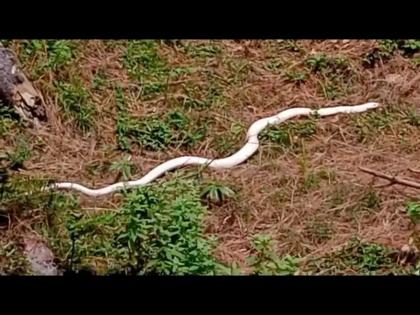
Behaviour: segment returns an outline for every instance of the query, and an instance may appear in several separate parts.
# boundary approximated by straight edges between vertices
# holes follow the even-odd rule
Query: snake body
[[[249,128],[246,137],[246,143],[242,148],[232,155],[221,159],[215,159],[193,156],[182,156],[167,161],[155,167],[140,179],[132,181],[120,182],[98,189],[91,189],[77,183],[65,182],[57,182],[45,188],[49,189],[70,189],[92,197],[107,195],[121,190],[149,184],[166,173],[179,168],[187,166],[205,166],[215,169],[222,169],[231,168],[242,163],[252,156],[259,148],[258,134],[268,126],[279,124],[298,116],[305,116],[316,115],[320,117],[329,116],[343,113],[348,114],[365,112],[365,111],[379,107],[379,103],[370,102],[365,104],[350,106],[340,106],[318,109],[316,110],[308,108],[293,108],[285,110],[275,115],[257,120]]]

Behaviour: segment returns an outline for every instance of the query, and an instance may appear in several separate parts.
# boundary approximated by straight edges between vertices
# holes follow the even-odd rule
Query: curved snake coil
[[[248,130],[246,138],[247,142],[241,149],[229,157],[218,159],[214,159],[192,156],[183,156],[169,160],[159,165],[153,169],[143,177],[137,180],[124,182],[120,182],[98,189],[91,189],[77,183],[63,182],[55,183],[45,188],[47,189],[67,189],[74,190],[93,197],[107,195],[125,189],[149,184],[159,177],[172,170],[187,166],[196,165],[202,165],[216,169],[231,168],[244,162],[258,150],[259,146],[258,134],[268,126],[279,124],[294,117],[316,115],[320,117],[334,115],[342,113],[348,114],[365,112],[365,111],[379,107],[379,103],[370,102],[361,105],[329,107],[315,110],[308,108],[293,108],[285,110],[273,116],[258,120],[252,124]]]

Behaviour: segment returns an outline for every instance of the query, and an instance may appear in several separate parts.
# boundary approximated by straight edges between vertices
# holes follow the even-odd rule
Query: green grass
[[[24,162],[30,158],[31,156],[31,148],[29,144],[27,139],[23,138],[20,138],[14,150],[14,151],[7,153],[7,158],[9,162],[9,168],[13,170],[16,170],[23,167]]]
[[[224,100],[220,86],[215,83],[210,83],[210,85],[204,88],[196,86],[184,86],[184,92],[187,97],[182,99],[182,106],[187,109],[200,110],[207,110],[211,108],[215,108],[223,106]]]
[[[199,58],[203,59],[215,57],[221,54],[222,50],[220,46],[216,44],[202,44],[204,43],[194,44],[190,43],[186,45],[185,44],[184,49],[185,53],[189,56],[195,58]]]
[[[61,70],[70,65],[77,57],[77,42],[69,40],[25,40],[20,43],[22,48],[20,56],[19,56],[23,62],[33,62],[34,64],[32,71],[33,77],[39,77],[48,70],[56,71]]]
[[[276,126],[272,126],[268,128],[261,132],[260,138],[264,144],[271,143],[279,145],[284,151],[291,150],[295,150],[299,148],[301,143],[301,139],[309,139],[316,134],[316,123],[315,119],[301,122],[287,122],[281,125]]]
[[[121,117],[118,122],[117,131],[120,149],[127,150],[131,150],[133,145],[137,145],[147,150],[154,151],[162,151],[169,148],[182,147],[191,148],[205,137],[206,126],[197,126],[190,121],[182,112],[174,111],[163,116],[155,115],[140,119],[135,119],[129,116]],[[187,125],[186,129],[182,128],[183,125]]]
[[[130,114],[125,97],[123,95],[121,89],[117,89],[117,103],[119,108],[117,120],[117,129],[118,145],[121,150],[132,150],[135,145],[150,151],[160,151],[176,147],[192,147],[204,138],[206,130],[206,124],[199,124],[193,121],[181,111],[174,110],[164,115],[153,115],[142,118],[135,118]]]
[[[299,84],[305,82],[308,76],[309,75],[305,72],[301,71],[286,71],[285,74],[288,79],[289,80],[295,83]]]
[[[378,112],[367,113],[353,118],[353,125],[355,129],[355,133],[357,134],[357,138],[359,142],[363,142],[371,140],[377,138],[378,134],[382,134],[390,130],[396,121],[396,116],[387,111],[382,113]]]
[[[79,78],[75,77],[69,82],[57,82],[57,90],[59,94],[60,105],[61,105],[66,119],[72,120],[78,129],[85,133],[93,130],[95,125],[96,106],[92,102],[89,90]]]
[[[131,77],[141,85],[142,91],[142,99],[150,99],[166,90],[170,71],[165,60],[160,55],[158,49],[158,42],[151,40],[136,40],[134,41],[129,41],[124,58],[123,63]]]
[[[334,237],[333,236],[334,231],[333,230],[330,223],[323,220],[317,220],[315,219],[309,223],[305,228],[304,233],[306,237],[310,239],[314,243],[318,245],[318,244],[322,244]]]
[[[119,173],[122,177],[125,181],[126,180],[130,179],[132,174],[135,169],[135,167],[131,160],[131,156],[126,156],[121,159],[110,164],[109,171],[115,171]]]
[[[11,107],[4,105],[0,100],[0,136],[3,137],[10,136],[13,132],[20,131],[19,128],[19,123],[20,119]]]
[[[16,242],[12,240],[6,240],[0,242],[0,275],[15,275],[19,276],[26,275],[30,275],[29,266],[28,262],[23,254],[23,249],[19,246],[18,246]]]

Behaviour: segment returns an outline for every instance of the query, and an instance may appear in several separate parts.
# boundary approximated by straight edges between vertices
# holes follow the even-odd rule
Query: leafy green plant
[[[419,51],[420,51],[420,40],[411,39],[409,40],[382,40],[379,42],[379,46],[382,53],[385,57],[389,57],[399,50],[405,55],[411,55]]]
[[[224,184],[216,182],[213,182],[206,184],[201,191],[201,198],[205,199],[213,203],[219,204],[230,198],[232,198],[235,196],[235,192],[229,187]]]
[[[407,54],[413,54],[419,51],[420,51],[420,40],[415,40],[411,39],[413,40],[406,40],[401,43],[400,47],[406,55]]]
[[[379,43],[380,48],[384,55],[387,56],[391,55],[396,51],[398,50],[399,46],[399,41],[397,40],[381,40]]]
[[[288,79],[289,80],[296,83],[303,83],[307,78],[307,74],[306,72],[296,71],[286,71],[285,74]]]
[[[255,235],[252,240],[251,244],[256,253],[248,259],[248,263],[252,270],[255,275],[293,275],[297,273],[299,268],[299,259],[288,255],[282,258],[278,257],[273,248],[274,248],[275,244],[271,237],[267,235]]]
[[[408,202],[406,209],[407,213],[414,224],[420,223],[420,205],[419,203],[411,202],[409,204]]]
[[[306,64],[310,67],[313,72],[317,72],[327,68],[328,66],[328,62],[327,55],[324,53],[318,53],[311,56],[306,60]]]
[[[212,242],[204,236],[203,221],[206,209],[200,202],[200,196],[195,184],[191,182],[174,181],[158,186],[141,188],[127,195],[123,210],[126,220],[124,231],[118,235],[118,241],[128,247],[132,256],[134,255],[137,265],[140,274],[214,274],[217,264],[211,254]]]
[[[74,272],[79,273],[83,270],[90,270],[90,273],[106,275],[110,274],[143,275],[188,275],[229,274],[236,271],[217,262],[212,255],[212,251],[215,245],[215,240],[204,234],[204,219],[207,209],[201,204],[200,193],[197,183],[185,180],[175,180],[165,183],[142,187],[124,194],[124,200],[121,211],[103,212],[94,214],[78,209],[77,203],[73,203],[69,200],[61,198],[53,203],[55,219],[54,229],[49,229],[54,248],[66,258],[63,265]],[[63,231],[62,226],[67,227]]]

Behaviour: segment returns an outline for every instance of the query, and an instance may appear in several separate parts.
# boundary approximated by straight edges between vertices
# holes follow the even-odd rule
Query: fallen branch
[[[409,168],[408,170],[411,172],[415,173],[420,174],[420,170],[416,169]]]
[[[405,179],[399,177],[386,174],[378,171],[363,167],[359,167],[360,170],[371,175],[388,180],[389,182],[390,180],[390,184],[398,184],[414,188],[420,189],[420,183]],[[384,186],[388,186],[390,185],[386,185]]]

